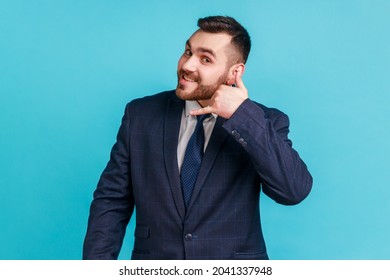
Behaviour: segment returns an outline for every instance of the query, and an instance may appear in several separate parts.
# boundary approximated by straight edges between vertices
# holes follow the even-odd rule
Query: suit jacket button
[[[185,235],[185,240],[187,241],[191,241],[192,239],[192,234],[189,233]]]
[[[233,130],[232,133],[232,134],[236,139],[240,138],[241,135],[240,134],[237,130]]]
[[[240,137],[239,142],[243,147],[246,147],[247,145],[247,141],[246,143],[245,139],[241,138]]]

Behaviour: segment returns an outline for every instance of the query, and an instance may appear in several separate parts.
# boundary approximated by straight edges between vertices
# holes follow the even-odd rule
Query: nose
[[[196,61],[195,56],[192,56],[187,58],[185,57],[181,58],[183,59],[182,69],[185,71],[190,72],[195,72],[197,68],[196,67]]]

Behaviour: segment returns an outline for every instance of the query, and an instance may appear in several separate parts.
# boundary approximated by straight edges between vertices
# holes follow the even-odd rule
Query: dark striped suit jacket
[[[279,203],[289,205],[300,203],[309,193],[312,185],[312,177],[288,138],[289,128],[289,121],[286,115],[275,109],[271,109],[247,99],[228,120],[218,117],[203,159],[201,167],[189,206],[186,210],[182,194],[177,159],[177,145],[182,113],[185,102],[176,97],[175,91],[167,91],[155,95],[134,100],[127,105],[120,129],[108,163],[100,178],[91,207],[83,253],[83,259],[116,259],[120,251],[126,228],[135,208],[136,221],[135,238],[132,259],[268,259],[260,222],[259,197],[261,191]]]

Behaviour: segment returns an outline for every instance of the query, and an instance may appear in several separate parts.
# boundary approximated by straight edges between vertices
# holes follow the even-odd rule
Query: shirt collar
[[[187,118],[192,115],[190,115],[190,111],[193,110],[201,109],[202,108],[198,102],[197,101],[187,100],[185,102],[185,117]],[[219,116],[213,113],[211,115],[215,118],[217,118]]]

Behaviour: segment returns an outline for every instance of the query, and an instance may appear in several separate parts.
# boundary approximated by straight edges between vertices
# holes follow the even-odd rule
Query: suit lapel
[[[211,170],[213,164],[216,159],[222,145],[225,141],[228,135],[228,134],[222,126],[225,119],[220,117],[218,117],[215,124],[210,140],[205,152],[201,165],[196,183],[190,201],[190,203],[188,208],[189,210],[196,199],[208,175]]]
[[[185,102],[176,97],[173,91],[172,98],[169,99],[168,104],[166,109],[164,127],[164,154],[165,164],[167,171],[168,178],[169,182],[177,210],[182,220],[184,220],[185,214],[186,211],[182,194],[179,170],[177,160],[177,153],[178,137],[180,128],[182,113],[184,106]]]

